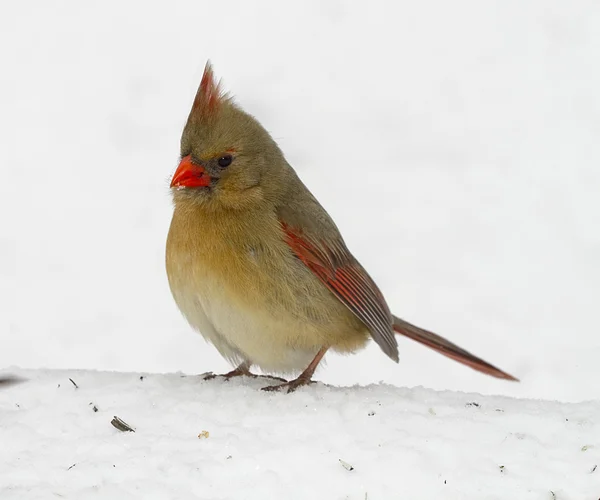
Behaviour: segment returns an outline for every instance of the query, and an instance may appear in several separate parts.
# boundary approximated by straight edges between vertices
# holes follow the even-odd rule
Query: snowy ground
[[[266,499],[365,500],[425,499],[474,500],[597,500],[600,495],[600,401],[572,404],[416,388],[408,389],[381,384],[362,387],[334,387],[318,384],[289,395],[260,392],[265,380],[203,381],[199,377],[76,371],[19,371],[29,382],[0,391],[0,496],[2,500],[44,498],[91,499],[209,499],[262,500]],[[134,428],[135,433],[118,431],[110,423],[115,415]]]

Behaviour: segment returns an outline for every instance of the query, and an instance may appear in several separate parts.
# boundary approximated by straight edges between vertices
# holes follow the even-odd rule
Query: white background
[[[497,381],[462,367],[409,341],[400,341],[400,366],[392,363],[374,346],[352,357],[331,356],[316,377],[329,383],[345,385],[383,380],[395,384],[573,401],[598,398],[600,343],[598,304],[600,290],[600,6],[594,2],[492,2],[431,0],[423,2],[164,2],[22,2],[0,10],[0,367],[12,366],[193,373],[227,370],[227,364],[183,320],[169,294],[164,268],[164,246],[171,213],[168,182],[178,160],[178,140],[207,58],[239,103],[270,130],[299,174],[333,216],[352,250],[382,288],[394,313],[443,335],[522,379],[521,385]]]

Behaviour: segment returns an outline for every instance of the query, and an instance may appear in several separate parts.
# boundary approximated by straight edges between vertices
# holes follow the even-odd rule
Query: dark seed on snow
[[[112,425],[119,430],[125,432],[129,431],[130,432],[135,432],[135,430],[125,422],[123,420],[116,416],[115,415],[111,421]]]

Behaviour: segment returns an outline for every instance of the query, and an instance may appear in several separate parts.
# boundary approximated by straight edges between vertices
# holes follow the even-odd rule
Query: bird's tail
[[[400,318],[393,316],[393,327],[396,333],[403,335],[428,347],[458,362],[466,365],[475,370],[479,371],[497,378],[514,381],[518,381],[518,379],[468,352],[442,337],[432,332],[420,328],[407,322]]]

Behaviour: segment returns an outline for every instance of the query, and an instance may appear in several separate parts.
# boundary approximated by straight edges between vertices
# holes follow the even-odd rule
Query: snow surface
[[[164,245],[171,214],[168,182],[177,162],[179,137],[206,60],[210,58],[228,90],[273,133],[299,174],[335,218],[350,247],[381,287],[395,313],[447,337],[522,379],[521,385],[486,378],[408,341],[401,341],[400,366],[386,360],[375,346],[353,357],[330,356],[317,377],[335,385],[376,382],[568,401],[598,399],[600,346],[597,315],[600,280],[600,3],[593,1],[536,0],[495,2],[426,0],[422,2],[262,1],[87,2],[27,0],[3,4],[0,17],[0,368],[9,366],[196,373],[229,369],[225,362],[188,327],[170,297],[164,270]]]
[[[262,500],[266,499],[367,500],[423,499],[476,500],[597,500],[600,495],[600,401],[570,404],[417,388],[409,389],[382,384],[363,387],[334,387],[318,384],[288,395],[260,392],[265,380],[204,381],[198,376],[42,370],[15,372],[29,381],[0,391],[0,496],[1,500],[45,498],[88,499],[208,499]],[[109,423],[116,415],[136,430],[121,432]],[[348,471],[339,459],[354,468]],[[197,437],[207,430],[208,438]]]

